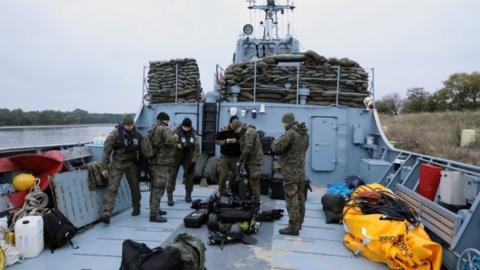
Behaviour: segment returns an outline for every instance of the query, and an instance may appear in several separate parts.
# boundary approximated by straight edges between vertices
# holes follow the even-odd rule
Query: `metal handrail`
[[[175,75],[175,103],[178,103],[178,63],[176,64]]]
[[[257,59],[255,56],[254,65],[254,77],[253,94],[253,102],[256,102],[256,91],[257,75]]]
[[[337,66],[337,77],[336,94],[336,106],[340,105],[339,104],[339,94],[340,84],[341,68],[340,66]]]
[[[354,69],[365,70],[361,67],[346,67],[342,68],[341,66],[317,67],[317,68],[322,69],[336,69],[337,71],[336,78],[321,78],[307,77],[301,78],[300,71],[301,64],[299,61],[296,65],[297,70],[296,73],[296,104],[299,105],[299,98],[300,80],[309,81],[315,80],[316,81],[322,81],[326,82],[331,81],[336,81],[336,92],[335,94],[336,98],[335,102],[335,106],[339,106],[341,87],[340,83],[345,81],[360,82],[366,82],[361,80],[341,78],[342,75],[341,70],[356,70]],[[257,73],[257,63],[258,59],[255,57],[253,68],[253,76],[249,77],[238,84],[242,84],[251,80],[253,80],[253,84],[252,88],[242,88],[245,90],[249,89],[253,89],[253,94],[252,101],[256,103],[257,89],[264,89],[274,91],[285,91],[285,88],[274,89],[262,87],[257,87],[257,79],[259,75]],[[374,99],[374,70],[375,69],[371,68],[372,76],[371,82],[369,82],[370,86],[370,92]],[[292,76],[282,76],[285,78],[289,78]],[[294,65],[287,67],[296,67]],[[292,64],[295,64],[293,61]]]
[[[299,102],[299,96],[300,80],[300,63],[301,62],[297,63],[297,81],[296,98],[296,103],[298,106]]]

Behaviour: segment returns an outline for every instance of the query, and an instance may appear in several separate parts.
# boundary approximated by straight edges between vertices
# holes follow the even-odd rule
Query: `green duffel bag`
[[[176,236],[176,237],[173,243],[169,245],[179,250],[181,254],[181,257],[183,264],[182,270],[205,270],[205,253],[206,249],[201,239],[186,233],[184,233]]]
[[[215,157],[213,156],[208,159],[205,167],[203,173],[203,177],[206,178],[208,183],[211,184],[218,184],[218,177],[217,168],[219,160]]]

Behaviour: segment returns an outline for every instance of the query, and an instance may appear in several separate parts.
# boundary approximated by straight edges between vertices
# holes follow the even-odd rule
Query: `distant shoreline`
[[[99,126],[97,127],[106,126],[112,126],[112,127],[117,124],[115,123],[99,123],[101,124],[95,123],[97,124],[81,124],[61,125],[35,125],[15,126],[0,126],[0,131],[3,130],[27,129],[41,129],[60,128],[69,128],[88,127],[92,127]]]

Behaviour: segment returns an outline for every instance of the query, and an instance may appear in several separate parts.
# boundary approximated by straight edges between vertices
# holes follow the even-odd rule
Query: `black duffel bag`
[[[334,194],[330,193],[326,193],[321,199],[322,204],[323,208],[326,218],[326,222],[327,224],[331,224],[333,223],[337,224],[341,222],[343,217],[343,209],[346,203],[345,198],[341,195]]]
[[[217,210],[217,219],[219,222],[230,223],[249,221],[253,220],[256,214],[256,210],[254,209],[250,209],[228,208],[223,208]]]
[[[122,258],[121,265],[119,270],[171,270],[182,269],[183,265],[180,252],[178,249],[171,247],[164,249],[161,247],[151,249],[143,243],[138,243],[131,240],[125,240],[122,245]]]

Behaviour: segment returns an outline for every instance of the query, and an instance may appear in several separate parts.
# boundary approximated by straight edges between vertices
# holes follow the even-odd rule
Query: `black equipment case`
[[[205,224],[208,218],[208,210],[206,209],[199,209],[191,213],[184,218],[184,223],[185,227],[190,228],[199,228],[204,224]]]

